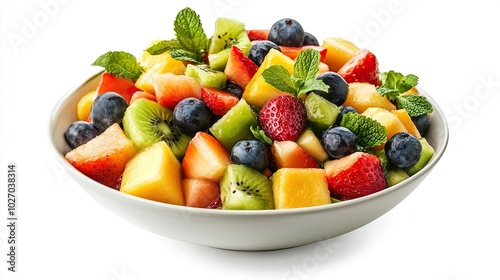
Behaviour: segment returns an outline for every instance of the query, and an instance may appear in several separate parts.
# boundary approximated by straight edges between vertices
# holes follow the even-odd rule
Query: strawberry
[[[268,40],[268,36],[269,30],[267,29],[249,29],[251,30],[246,30],[246,32],[250,40],[250,41],[263,40]]]
[[[238,97],[228,92],[213,88],[201,87],[201,98],[207,105],[214,115],[221,116],[227,113],[233,106],[237,104],[239,100]]]
[[[218,140],[208,133],[199,131],[195,135],[189,143],[184,157],[181,164],[181,167],[183,178],[203,179],[215,182],[219,182],[227,166],[231,163],[230,158],[230,154],[222,144]]]
[[[327,49],[323,47],[319,46],[309,45],[305,45],[300,47],[284,46],[279,46],[283,54],[295,60],[302,50],[313,49],[317,50],[320,54],[320,62],[324,62],[324,61],[326,57]]]
[[[362,49],[354,56],[341,67],[337,72],[341,76],[349,83],[356,82],[364,82],[372,84],[378,87],[381,83],[379,77],[378,63],[377,59],[373,53],[366,49]]]
[[[239,47],[232,45],[229,56],[224,72],[229,80],[233,81],[239,86],[244,89],[255,74],[259,67],[238,48]]]
[[[107,72],[103,72],[100,80],[96,90],[97,95],[110,91],[115,92],[123,96],[127,103],[130,103],[131,98],[134,93],[139,90],[135,85],[133,81],[123,78],[117,77]]]
[[[182,188],[184,193],[184,197],[186,206],[191,207],[206,208],[210,206],[220,195],[220,191],[219,184],[215,182],[207,180],[201,179],[182,179]]]
[[[287,95],[280,95],[269,100],[262,108],[259,113],[259,122],[262,129],[272,140],[283,141],[287,140],[291,141],[295,141],[299,135],[307,126],[307,113],[303,101],[294,96],[286,94]]]
[[[377,156],[363,152],[356,152],[340,159],[328,161],[324,167],[327,178],[329,189],[332,197],[342,200],[348,200],[368,195],[377,192],[386,188],[387,184],[379,158]]]

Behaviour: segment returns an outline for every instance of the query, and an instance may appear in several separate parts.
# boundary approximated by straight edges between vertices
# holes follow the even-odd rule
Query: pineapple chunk
[[[328,38],[324,40],[322,47],[327,49],[326,57],[324,62],[329,66],[329,70],[337,72],[340,68],[356,54],[358,53],[360,49],[350,41],[340,38]]]
[[[362,113],[367,109],[371,107],[377,107],[382,108],[389,111],[396,110],[396,106],[385,97],[380,95],[373,84],[366,83],[362,83],[354,82],[355,83],[350,83],[346,100],[343,104],[345,106],[351,106],[356,109],[357,112]]]

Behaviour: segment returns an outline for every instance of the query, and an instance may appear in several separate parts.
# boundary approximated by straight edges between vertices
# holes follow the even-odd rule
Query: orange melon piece
[[[414,87],[412,87],[412,88],[405,92],[400,94],[400,95],[404,96],[402,95],[417,95],[419,94],[418,90]]]
[[[336,72],[348,61],[355,55],[359,52],[359,48],[351,42],[345,39],[333,37],[334,38],[326,38],[321,46],[327,49],[326,56],[324,61],[329,67],[330,71],[334,71]]]
[[[120,183],[120,179],[125,169],[127,162],[136,155],[137,151],[132,141],[128,139],[119,125],[115,123],[95,138],[69,152],[65,156],[66,160],[81,172],[97,182],[112,188],[118,188]]]
[[[373,119],[377,121],[387,129],[387,139],[389,139],[395,134],[399,132],[408,132],[406,128],[396,115],[384,109],[376,107],[372,107],[365,110],[362,114]],[[376,149],[380,149],[384,147],[386,143],[384,143],[374,148]]]
[[[144,59],[140,63],[141,68],[145,70],[139,77],[135,83],[136,87],[142,90],[153,94],[155,93],[154,82],[155,76],[159,74],[171,73],[175,75],[181,75],[185,73],[186,67],[183,62],[172,58],[168,51],[158,55],[143,55]]]
[[[271,178],[275,208],[278,209],[297,208],[324,205],[331,203],[331,199],[326,176],[324,169],[314,168],[282,168],[277,170]]]
[[[356,82],[349,84],[348,92],[346,100],[343,104],[345,106],[351,106],[356,109],[358,113],[362,113],[367,109],[371,107],[378,107],[390,111],[397,109],[395,105],[385,97],[380,95],[377,91],[375,85],[367,83],[360,83]]]
[[[182,99],[190,97],[201,99],[201,86],[198,79],[191,77],[183,75],[177,75],[169,73],[155,75],[153,83],[155,90],[156,99],[158,103],[169,108],[169,109],[173,110],[175,107]]]
[[[85,121],[89,119],[90,114],[90,110],[94,100],[96,98],[97,94],[95,90],[92,90],[86,94],[78,101],[77,106],[77,116],[78,120]]]
[[[417,139],[418,139],[422,138],[417,128],[411,119],[411,118],[408,113],[405,109],[400,109],[396,110],[391,111],[402,123],[410,134],[414,135]]]
[[[184,205],[184,198],[181,183],[181,165],[164,140],[153,144],[142,150],[127,163],[122,179],[120,190],[122,192],[147,199],[177,205]]]
[[[287,94],[277,89],[266,82],[265,81],[262,75],[263,71],[270,66],[275,65],[281,65],[287,69],[293,75],[293,70],[294,62],[291,58],[274,49],[271,49],[260,66],[255,74],[249,82],[246,87],[244,91],[242,96],[246,101],[249,104],[256,107],[261,108],[271,99],[275,97],[280,95]]]
[[[220,194],[220,188],[218,183],[209,180],[199,179],[182,179],[182,186],[184,193],[185,202],[187,207],[207,208]]]

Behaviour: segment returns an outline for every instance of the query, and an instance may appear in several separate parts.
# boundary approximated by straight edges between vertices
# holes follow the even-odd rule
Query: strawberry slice
[[[268,36],[269,30],[267,29],[249,29],[251,30],[246,30],[246,32],[250,40],[250,41],[263,40],[268,40]]]
[[[189,144],[182,162],[181,166],[183,178],[203,179],[215,182],[219,182],[227,166],[231,163],[230,158],[230,154],[226,149],[216,138],[205,132],[197,132]]]
[[[348,61],[339,69],[337,73],[345,79],[347,83],[360,82],[364,82],[372,84],[378,87],[381,83],[379,77],[378,63],[377,59],[373,53],[366,49],[362,49],[353,57]]]
[[[340,159],[328,161],[324,166],[330,192],[332,197],[342,200],[348,200],[368,195],[387,188],[387,184],[379,158],[377,156],[363,152],[356,152]]]
[[[283,141],[287,140],[291,141],[295,141],[303,130],[307,127],[307,113],[303,101],[292,95],[285,94],[275,97],[267,102],[259,112],[259,122],[262,129],[272,140]]]
[[[120,78],[113,75],[105,71],[102,75],[96,90],[98,96],[103,93],[112,91],[117,93],[123,96],[127,103],[130,103],[131,98],[134,93],[141,90],[136,87],[134,82],[130,80],[124,78]]]
[[[219,185],[215,182],[202,179],[182,179],[182,188],[184,192],[184,197],[187,207],[207,208],[218,198],[220,194],[220,190]]]
[[[229,80],[233,81],[239,86],[244,89],[255,74],[258,70],[258,66],[241,51],[238,47],[233,45],[231,48],[229,56],[224,72]]]
[[[295,60],[302,50],[313,49],[317,50],[320,54],[320,62],[324,62],[324,61],[326,57],[327,49],[323,47],[319,46],[309,45],[305,45],[300,47],[282,46],[279,46],[283,54],[284,54],[294,60]]]
[[[238,97],[232,94],[218,89],[213,88],[201,87],[201,98],[207,105],[212,112],[217,116],[221,116],[227,113],[231,108],[237,104],[239,100]]]

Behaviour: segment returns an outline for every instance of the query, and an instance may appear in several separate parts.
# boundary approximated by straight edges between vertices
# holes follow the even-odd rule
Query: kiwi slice
[[[182,158],[186,150],[191,137],[183,133],[173,125],[172,116],[172,111],[158,103],[144,98],[140,98],[131,103],[124,113],[124,117],[122,121],[124,132],[133,142],[136,148],[140,150],[149,146],[154,143],[164,140],[178,159]]]
[[[210,69],[209,65],[202,64],[200,65],[196,65],[188,64],[186,68],[185,75],[190,76],[196,78],[200,82],[201,86],[219,89],[223,88],[226,84],[227,77],[225,73],[221,71]]]
[[[396,185],[396,184],[401,182],[405,180],[410,177],[403,169],[396,169],[389,171],[386,176],[386,179],[389,187],[392,186]]]
[[[274,205],[272,185],[271,181],[264,175],[256,170],[244,165],[236,164],[230,164],[226,169],[220,181],[220,187],[222,206],[223,209],[236,210],[257,210],[274,209]]]
[[[258,125],[257,117],[252,109],[244,99],[242,99],[223,116],[208,129],[216,139],[223,144],[228,151],[231,151],[232,147],[240,140],[250,139],[254,138],[252,133],[249,127]]]
[[[306,108],[308,120],[309,120],[310,126],[317,135],[322,135],[323,131],[324,131],[335,123],[336,120],[339,113],[339,108],[335,104],[331,102],[319,95],[315,93],[309,93],[304,102]]]
[[[414,165],[408,168],[406,171],[410,176],[414,175],[416,173],[426,166],[433,156],[435,152],[435,151],[425,138],[422,138],[419,140],[422,146],[422,151],[421,156],[417,163]]]
[[[214,35],[212,36],[208,52],[208,59],[210,67],[215,70],[223,70],[229,57],[230,50],[232,45],[236,45],[246,56],[251,46],[251,42],[245,30],[245,26],[242,22],[229,18],[217,18],[215,24]]]

